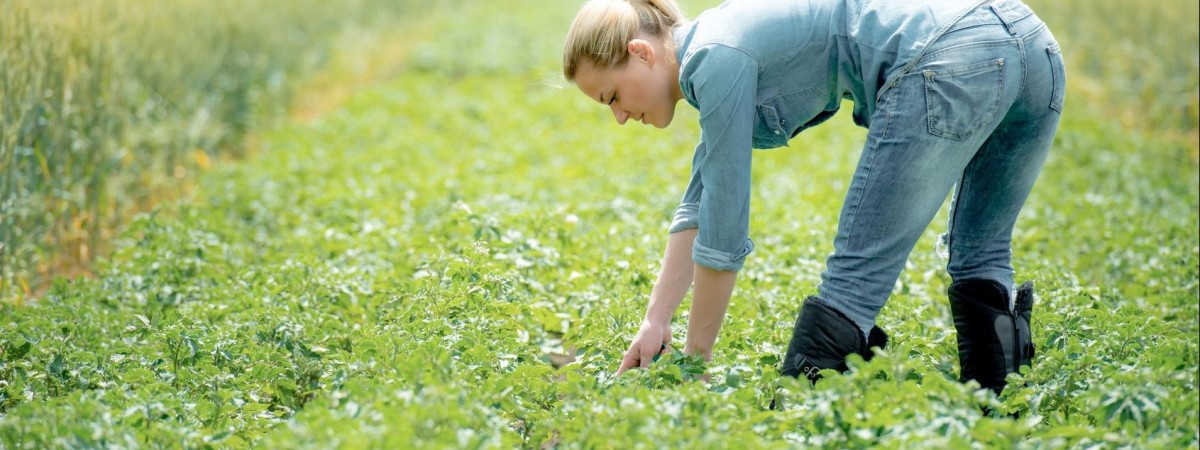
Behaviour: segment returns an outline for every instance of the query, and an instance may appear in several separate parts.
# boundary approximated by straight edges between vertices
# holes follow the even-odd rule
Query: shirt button
[[[777,130],[773,132],[775,133],[773,134],[780,135],[781,133],[781,132]]]

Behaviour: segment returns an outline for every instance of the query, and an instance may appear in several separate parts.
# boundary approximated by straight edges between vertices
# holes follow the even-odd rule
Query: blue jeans
[[[926,52],[888,89],[881,93],[865,144],[841,212],[834,252],[828,259],[817,298],[843,312],[866,333],[889,296],[909,254],[952,188],[956,188],[951,204],[948,236],[949,258],[947,269],[952,280],[991,279],[1012,289],[1011,243],[1013,226],[1050,150],[1063,105],[1065,76],[1059,46],[1043,22],[1019,0],[1001,0],[972,11],[931,43]]]

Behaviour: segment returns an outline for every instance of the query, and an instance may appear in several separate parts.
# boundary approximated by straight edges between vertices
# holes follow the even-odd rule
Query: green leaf
[[[140,385],[148,383],[157,379],[157,375],[151,370],[141,367],[137,367],[124,372],[119,375],[123,382]]]
[[[12,362],[20,359],[27,355],[32,347],[32,343],[27,340],[20,345],[15,347],[11,351],[7,356],[6,360]]]
[[[64,378],[66,370],[65,367],[65,361],[62,357],[61,354],[55,353],[51,361],[46,367],[47,373],[56,378],[60,379]]]
[[[260,403],[247,403],[242,406],[242,410],[243,414],[252,416],[260,413],[267,410],[271,406],[266,404]]]

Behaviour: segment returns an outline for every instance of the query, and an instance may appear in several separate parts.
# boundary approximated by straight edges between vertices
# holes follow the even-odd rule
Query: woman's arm
[[[694,211],[687,210],[699,231],[693,247],[694,271],[693,298],[684,353],[703,355],[706,361],[711,360],[713,347],[725,316],[737,275],[753,246],[748,236],[749,229],[752,152],[756,112],[758,62],[749,54],[722,46],[706,46],[695,51],[680,72],[686,76],[688,89],[695,97],[700,114],[701,141],[693,158],[693,179],[689,186],[687,200],[695,202]]]
[[[706,360],[711,360],[712,348],[724,318],[738,271],[754,247],[748,236],[749,218],[751,161],[756,100],[758,63],[749,54],[714,44],[698,49],[690,58],[691,66],[681,68],[681,80],[687,77],[689,91],[694,92],[700,112],[701,138],[694,155],[692,177],[673,222],[662,269],[654,287],[642,326],[622,361],[618,374],[629,368],[647,365],[665,344],[670,343],[670,320],[690,286],[695,284],[685,353],[702,355]]]
[[[675,232],[669,235],[667,244],[658,278],[652,290],[648,307],[638,332],[625,354],[616,374],[619,375],[628,369],[648,366],[655,355],[659,354],[663,347],[671,342],[670,321],[692,283],[694,265],[691,258],[692,248],[697,232],[694,228]]]
[[[683,353],[702,355],[706,361],[711,361],[713,347],[723,321],[736,280],[737,272],[713,270],[693,263],[691,253],[697,230],[689,229],[670,234],[659,275],[651,294],[650,301],[642,324],[625,355],[617,372],[617,376],[631,368],[648,366],[664,345],[670,343],[670,321],[690,287],[694,284],[693,301],[689,316],[687,340]]]
[[[650,295],[650,302],[645,317],[646,321],[663,324],[668,324],[691,286],[693,279],[692,247],[697,235],[697,229],[689,229],[670,234],[659,275]]]
[[[694,294],[689,317],[687,339],[684,350],[686,354],[701,354],[706,361],[711,361],[713,347],[726,313],[737,275],[736,271],[723,271],[711,269],[695,264]]]

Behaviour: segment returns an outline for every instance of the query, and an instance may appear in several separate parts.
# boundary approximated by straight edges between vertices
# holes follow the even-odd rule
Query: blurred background
[[[84,274],[133,214],[187,194],[199,172],[254,150],[254,134],[284,120],[307,121],[338,104],[358,87],[403,75],[403,61],[424,58],[431,64],[452,64],[446,55],[413,55],[407,42],[431,39],[430,16],[471,7],[469,0],[286,0],[111,0],[0,0],[0,298],[29,297],[55,277]],[[1193,0],[1138,2],[1115,0],[1028,0],[1059,37],[1069,66],[1069,101],[1122,128],[1152,132],[1173,145],[1152,151],[1187,152],[1173,160],[1195,165],[1198,159],[1198,65],[1198,4]],[[552,74],[565,22],[548,24],[544,36],[555,39],[529,48],[507,49],[504,58],[521,58]],[[691,15],[717,2],[683,2]],[[483,35],[463,45],[487,44]],[[486,32],[503,33],[503,27],[489,27]]]
[[[106,244],[135,213],[188,192],[196,173],[219,161],[240,157],[253,146],[252,133],[291,116],[303,121],[344,96],[356,86],[394,74],[381,73],[402,59],[400,38],[418,39],[422,22],[433,10],[457,8],[459,1],[371,0],[249,0],[107,1],[65,0],[0,0],[0,297],[29,296],[55,276],[85,274],[90,262],[107,251]]]

